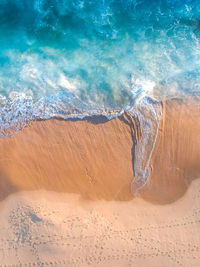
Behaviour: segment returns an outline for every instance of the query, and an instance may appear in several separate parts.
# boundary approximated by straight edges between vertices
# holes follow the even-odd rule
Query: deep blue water
[[[56,114],[64,115],[73,113],[92,112],[96,110],[128,109],[133,106],[138,96],[149,95],[159,98],[178,96],[185,94],[198,94],[200,90],[200,2],[196,0],[156,0],[66,0],[0,0],[0,119],[1,126],[20,121],[28,120],[33,116],[52,116]]]

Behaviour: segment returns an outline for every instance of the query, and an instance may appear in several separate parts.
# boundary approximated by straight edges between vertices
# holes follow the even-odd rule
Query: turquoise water
[[[199,94],[200,87],[200,1],[178,0],[149,1],[145,0],[45,0],[0,0],[0,120],[1,128],[15,127],[19,124],[28,122],[33,116],[49,117],[57,115],[66,116],[72,114],[90,114],[112,110],[120,110],[132,108],[138,98],[148,95],[158,98],[172,97],[187,94]]]

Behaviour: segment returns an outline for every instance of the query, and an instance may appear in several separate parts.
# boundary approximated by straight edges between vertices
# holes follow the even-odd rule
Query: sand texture
[[[191,185],[184,198],[172,204],[162,206],[150,204],[139,199],[125,202],[111,201],[84,201],[77,196],[58,193],[40,191],[20,193],[11,196],[2,204],[0,222],[1,226],[0,237],[0,266],[103,266],[124,266],[164,267],[173,266],[199,266],[200,258],[200,180],[196,180]]]
[[[127,114],[122,117],[108,121],[103,118],[99,118],[90,120],[66,121],[53,119],[46,121],[40,121],[34,122],[28,127],[17,133],[13,138],[5,139],[0,139],[0,167],[1,179],[0,181],[2,189],[0,193],[4,192],[3,198],[8,195],[10,190],[14,191],[25,190],[45,189],[54,191],[80,194],[84,199],[104,199],[108,200],[117,199],[127,200],[132,198],[130,191],[130,183],[133,178],[132,157],[131,151],[132,141],[130,126],[123,122],[123,117],[130,116]]]
[[[135,156],[133,147],[139,135],[139,125],[130,114],[125,113],[119,118],[108,121],[103,117],[67,121],[55,119],[34,122],[8,139],[0,139],[0,226],[0,266],[120,266],[146,266],[150,267],[187,266],[199,266],[200,260],[200,129],[200,103],[198,98],[190,98],[183,100],[170,100],[162,103],[163,115],[150,165],[151,174],[147,183],[144,188],[132,195],[130,191],[130,184],[133,178],[134,160]]]

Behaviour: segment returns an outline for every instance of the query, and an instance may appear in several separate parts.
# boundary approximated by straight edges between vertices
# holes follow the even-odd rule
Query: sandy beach
[[[129,187],[134,178],[133,171],[133,156],[132,149],[134,140],[137,140],[140,130],[137,123],[129,113],[125,113],[120,117],[108,121],[105,117],[92,117],[82,120],[68,120],[52,119],[44,121],[35,121],[9,139],[0,139],[0,200],[1,198],[0,266],[125,266],[146,266],[150,267],[159,266],[199,266],[200,258],[200,206],[199,202],[200,192],[200,113],[199,98],[192,98],[181,99],[173,99],[162,102],[163,113],[159,128],[158,135],[150,164],[150,176],[146,185],[133,196]],[[131,133],[134,128],[134,139]]]

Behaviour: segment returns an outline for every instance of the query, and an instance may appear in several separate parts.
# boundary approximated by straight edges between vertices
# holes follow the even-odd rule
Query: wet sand
[[[160,123],[159,132],[151,162],[151,175],[148,184],[141,191],[141,195],[145,200],[160,204],[164,204],[173,202],[180,198],[184,195],[192,181],[200,177],[200,98],[189,98],[184,100],[177,100],[177,99],[166,101],[163,105],[163,117]]]
[[[1,200],[0,265],[27,266],[150,266],[198,266],[200,259],[200,239],[199,235],[200,227],[200,160],[200,102],[198,98],[188,98],[184,100],[172,100],[163,102],[163,117],[160,123],[158,136],[150,164],[151,174],[146,185],[134,197],[130,191],[130,184],[133,178],[134,156],[132,151],[133,141],[132,131],[134,128],[134,137],[137,141],[139,131],[137,122],[127,112],[119,118],[108,121],[104,117],[66,121],[54,119],[46,121],[37,121],[15,134],[11,139],[0,139],[0,196]]]

